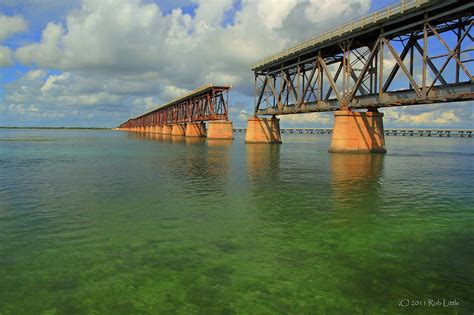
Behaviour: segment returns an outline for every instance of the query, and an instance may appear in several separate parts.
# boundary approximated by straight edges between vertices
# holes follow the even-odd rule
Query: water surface
[[[245,145],[239,133],[234,141],[203,140],[161,136],[147,136],[112,131],[0,130],[0,314],[142,314],[146,313],[215,314],[322,314],[393,314],[404,312],[426,314],[473,313],[473,210],[474,200],[473,139],[439,138],[387,137],[387,155],[360,155],[328,154],[329,135],[283,135],[284,145]],[[429,299],[456,299],[460,304],[455,307],[403,305],[404,301],[425,301]]]

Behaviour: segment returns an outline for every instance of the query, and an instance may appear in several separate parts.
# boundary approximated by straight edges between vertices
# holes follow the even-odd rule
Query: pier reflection
[[[233,142],[233,140],[215,140],[209,139],[206,141],[207,151],[207,159],[208,175],[228,174],[230,167],[230,153]]]
[[[172,143],[186,143],[186,137],[182,136],[173,136],[168,135],[167,137],[170,137]]]
[[[206,139],[202,137],[184,137],[186,144],[192,144],[190,145],[205,143]]]
[[[385,155],[379,154],[330,154],[330,173],[333,202],[343,208],[362,209],[367,209],[373,207],[379,199],[377,197],[380,184],[380,179],[382,174]]]
[[[163,140],[163,136],[162,134],[152,133],[146,133],[134,132],[130,132],[129,131],[128,136],[130,139],[139,140],[144,140],[159,141]]]
[[[280,152],[281,144],[251,144],[246,146],[247,172],[250,180],[255,183],[271,183],[279,180],[280,158]]]

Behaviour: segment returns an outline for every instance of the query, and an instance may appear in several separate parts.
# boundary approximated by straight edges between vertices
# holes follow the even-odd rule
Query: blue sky
[[[0,126],[115,126],[129,118],[164,103],[205,83],[232,84],[233,88],[230,96],[231,116],[237,126],[245,126],[245,118],[251,114],[253,103],[253,74],[249,67],[254,61],[340,23],[392,4],[397,1],[345,0],[322,1],[312,0],[175,0],[0,0]],[[385,110],[387,127],[405,127],[440,126],[448,128],[472,128],[472,102],[464,103],[431,105]],[[282,119],[283,126],[326,127],[331,126],[332,114],[299,115]]]

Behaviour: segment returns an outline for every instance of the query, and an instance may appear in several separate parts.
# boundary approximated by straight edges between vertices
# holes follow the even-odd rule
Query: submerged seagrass
[[[108,131],[0,130],[0,314],[151,313],[298,313],[400,313],[399,299],[455,298],[461,303],[450,311],[472,312],[473,248],[473,168],[474,147],[472,139],[442,138],[387,137],[387,155],[360,155],[328,154],[330,136],[283,135],[283,145],[245,145],[242,133],[233,141],[227,141]],[[419,308],[417,312],[445,313],[444,307]]]

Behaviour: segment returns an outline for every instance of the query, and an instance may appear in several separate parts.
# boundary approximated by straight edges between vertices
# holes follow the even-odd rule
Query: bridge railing
[[[431,137],[465,137],[472,138],[474,135],[474,130],[470,129],[403,129],[400,128],[396,129],[385,129],[383,133],[387,136],[408,136]],[[332,128],[281,128],[280,130],[282,134],[328,134],[332,134],[333,131]],[[246,132],[246,128],[234,128],[234,132],[244,133]]]
[[[323,33],[318,36],[310,38],[288,49],[285,49],[269,57],[260,60],[252,65],[252,71],[264,65],[271,63],[308,48],[316,46],[316,45],[334,38],[342,36],[342,35],[374,24],[382,20],[387,19],[395,15],[403,13],[408,10],[413,9],[430,2],[434,0],[402,0],[401,3],[387,7],[360,18],[341,25],[341,26]]]

